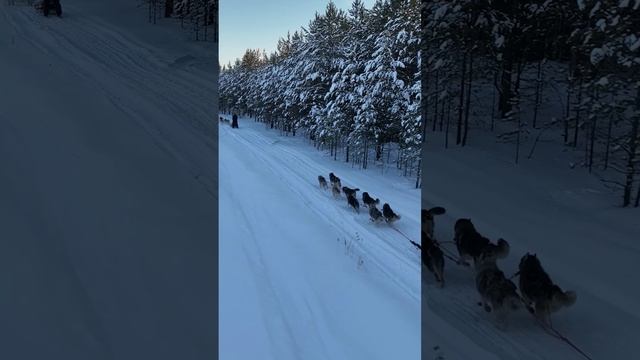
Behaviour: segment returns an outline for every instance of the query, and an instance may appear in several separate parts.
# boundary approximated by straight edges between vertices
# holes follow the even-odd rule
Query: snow
[[[445,5],[442,5],[435,11],[434,16],[434,20],[437,20],[443,17],[446,13],[448,9],[448,5],[447,4],[443,4]]]
[[[596,65],[606,56],[606,52],[605,49],[601,48],[593,48],[590,54],[590,58],[591,64]]]
[[[586,9],[585,0],[577,0],[577,4],[579,9],[582,10]]]
[[[587,177],[581,170],[569,168],[570,154],[560,152],[550,141],[540,145],[533,159],[513,165],[511,144],[498,144],[482,131],[474,128],[473,143],[464,148],[444,149],[440,133],[428,133],[423,200],[423,207],[445,206],[447,214],[436,217],[436,237],[441,241],[453,240],[453,224],[457,218],[471,218],[480,232],[494,240],[502,236],[511,243],[511,254],[498,264],[509,277],[515,273],[521,256],[528,252],[536,253],[552,279],[564,289],[577,291],[577,304],[552,315],[553,326],[594,359],[624,359],[635,352],[635,346],[640,340],[640,312],[637,305],[640,301],[640,289],[635,285],[637,276],[634,271],[640,258],[638,209],[621,209],[611,203],[612,196],[595,177]],[[514,314],[506,331],[498,330],[492,323],[492,317],[475,304],[478,300],[472,270],[447,262],[445,269],[446,288],[436,288],[431,277],[427,277],[428,284],[423,294],[427,321],[423,330],[434,337],[424,339],[430,342],[427,359],[440,355],[447,359],[480,358],[485,359],[584,359],[567,344],[546,334],[524,310]],[[443,244],[446,248],[455,251],[450,244]]]
[[[216,289],[211,278],[216,262],[215,244],[217,211],[215,192],[217,178],[214,123],[217,58],[213,44],[192,43],[175,23],[152,26],[146,22],[146,13],[135,1],[65,0],[63,18],[41,16],[30,7],[0,4],[0,219],[0,352],[2,359],[160,359],[215,358]]]
[[[634,34],[630,34],[625,38],[625,42],[627,45],[630,51],[635,51],[639,49],[640,49],[640,38],[636,37]]]
[[[341,161],[335,161],[299,137],[285,137],[257,122],[240,117],[238,130],[222,124],[219,130],[220,166],[220,359],[419,359],[420,352],[420,255],[407,239],[386,224],[375,225],[370,222],[365,207],[357,214],[348,206],[344,198],[334,199],[329,191],[319,189],[317,176],[333,172],[341,178],[343,186],[356,187],[380,199],[381,205],[386,202],[403,217],[394,226],[412,240],[419,241],[420,190],[414,188],[414,181],[397,175],[395,169],[358,170]],[[251,346],[240,345],[250,338]]]
[[[602,86],[607,86],[609,83],[609,81],[607,77],[606,76],[602,76],[596,83],[597,85]]]
[[[590,17],[592,17],[600,10],[601,6],[601,2],[599,1],[597,1],[592,9],[591,9],[590,13]]]

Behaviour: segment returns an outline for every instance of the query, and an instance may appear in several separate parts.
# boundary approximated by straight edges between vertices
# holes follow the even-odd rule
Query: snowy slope
[[[360,171],[317,151],[300,137],[285,137],[249,119],[240,118],[238,130],[221,123],[219,137],[220,159],[220,359],[416,359],[420,358],[420,255],[403,236],[385,224],[373,225],[363,209],[357,214],[347,206],[345,198],[334,199],[330,192],[319,188],[316,176],[335,172],[346,186],[357,187],[390,204],[403,218],[394,225],[398,230],[415,241],[419,239],[419,190],[413,188],[413,181],[391,172],[382,175],[374,170]]]
[[[0,357],[4,359],[198,359],[214,357],[215,309],[216,290],[211,278],[215,263],[215,235],[217,214],[215,152],[215,91],[216,51],[212,44],[192,44],[185,40],[185,34],[170,25],[153,27],[145,22],[145,12],[134,1],[64,0],[64,18],[44,18],[29,7],[0,5],[0,196]]]
[[[514,167],[508,145],[471,145],[465,148],[444,150],[439,134],[430,137],[426,153],[424,207],[439,205],[447,208],[447,214],[436,218],[436,237],[441,241],[452,241],[454,220],[462,217],[471,218],[480,232],[494,240],[502,236],[511,243],[511,255],[499,264],[508,276],[516,272],[519,260],[526,252],[536,253],[553,280],[565,289],[577,291],[577,304],[552,316],[553,326],[576,345],[594,359],[622,359],[631,357],[640,338],[640,313],[637,306],[640,301],[636,270],[640,255],[640,247],[637,242],[640,226],[637,209],[620,209],[611,204],[611,197],[597,180],[569,168],[567,155],[553,157],[560,150],[540,148],[536,157]],[[449,348],[435,351],[433,347],[455,344],[459,348],[479,349],[474,359],[584,359],[568,345],[544,332],[525,311],[521,311],[512,318],[509,331],[501,332],[491,322],[491,317],[475,304],[479,299],[475,289],[472,270],[447,262],[445,274],[448,283],[445,289],[434,288],[431,279],[424,293],[427,316],[433,320],[426,323],[425,334],[452,334],[441,341],[431,341],[429,359],[439,356],[449,359],[463,359]],[[485,139],[477,132],[477,144],[492,144],[491,139]],[[443,245],[454,252],[452,243]]]

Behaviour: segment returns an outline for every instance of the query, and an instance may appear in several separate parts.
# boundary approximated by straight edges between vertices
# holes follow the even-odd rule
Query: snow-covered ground
[[[217,186],[216,151],[216,45],[192,42],[173,24],[151,25],[146,22],[146,11],[135,1],[65,0],[63,18],[41,16],[29,7],[0,4],[0,357],[4,359],[202,359],[215,357],[216,288],[212,278],[216,264],[217,203],[213,195]]]
[[[301,137],[285,137],[252,120],[240,118],[238,130],[222,123],[219,130],[220,214],[220,359],[419,359],[420,353],[420,255],[402,234],[419,242],[420,191],[414,188],[414,180],[400,176],[393,171],[359,170],[316,150]],[[343,186],[356,187],[389,204],[403,218],[394,225],[401,233],[384,224],[371,224],[365,208],[358,215],[348,206],[344,197],[335,200],[329,191],[319,189],[317,175],[328,177],[330,171],[341,177]]]
[[[425,158],[423,207],[439,205],[447,208],[447,214],[436,218],[436,237],[441,241],[452,241],[453,225],[457,218],[471,218],[480,232],[494,240],[502,236],[511,243],[511,255],[499,264],[507,276],[514,274],[521,256],[528,252],[536,253],[553,280],[566,290],[575,290],[578,296],[576,304],[552,316],[553,326],[576,345],[594,359],[624,359],[632,357],[640,338],[640,290],[637,271],[640,258],[640,226],[638,209],[621,209],[613,203],[618,198],[612,196],[597,179],[586,176],[583,169],[569,168],[570,154],[561,152],[551,144],[541,144],[534,158],[514,166],[511,145],[495,143],[480,132],[475,132],[473,143],[465,148],[444,149],[441,133],[430,133]],[[446,288],[436,288],[429,274],[423,294],[425,305],[424,344],[428,359],[584,359],[566,343],[548,335],[524,309],[514,315],[507,331],[499,331],[491,321],[492,317],[476,305],[479,298],[475,289],[473,270],[447,262],[445,270]],[[453,244],[442,244],[454,252]]]

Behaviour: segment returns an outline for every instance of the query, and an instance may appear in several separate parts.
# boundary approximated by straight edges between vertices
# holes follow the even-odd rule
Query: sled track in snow
[[[507,330],[500,330],[495,325],[493,313],[487,313],[476,303],[481,299],[475,288],[475,275],[473,267],[462,267],[447,260],[445,268],[445,274],[446,286],[442,289],[435,286],[431,273],[426,274],[426,297],[425,301],[432,314],[440,318],[453,326],[477,345],[501,359],[548,359],[551,355],[565,359],[583,359],[581,355],[568,348],[565,344],[546,333],[524,308],[510,314]],[[441,241],[447,241],[453,238],[453,233],[447,228],[443,229],[442,223],[452,224],[456,221],[453,215],[456,209],[447,208],[447,213],[436,217],[436,230]],[[566,322],[563,309],[559,314],[561,327]],[[508,277],[512,275],[499,261],[497,266],[502,267]],[[456,251],[448,244],[442,244],[450,250]],[[517,256],[513,251],[508,257]]]
[[[160,59],[145,45],[119,33],[108,24],[94,16],[90,20],[74,15],[74,8],[70,7],[67,13],[73,14],[63,18],[46,18],[31,9],[22,9],[16,13],[19,23],[6,16],[13,28],[25,31],[21,38],[43,51],[60,59],[72,59],[73,63],[69,64],[76,73],[93,82],[102,89],[108,99],[123,111],[135,117],[139,123],[164,151],[179,159],[208,191],[213,195],[217,186],[215,180],[204,172],[206,168],[192,160],[202,153],[215,151],[214,132],[215,121],[210,120],[212,108],[202,104],[212,104],[214,100],[206,96],[214,93],[214,80],[211,74],[195,75],[186,71],[172,69],[169,62]],[[141,100],[151,103],[158,112],[171,115],[171,122],[160,123],[137,112],[135,103]],[[96,66],[114,78],[108,83],[100,83],[94,76]],[[199,140],[190,142],[191,149],[185,152],[184,140],[174,138],[178,132]],[[125,99],[120,94],[129,92],[145,97],[142,99]],[[195,112],[197,116],[184,116]]]
[[[364,242],[352,241],[365,258],[365,264],[372,263],[376,269],[395,283],[418,302],[420,298],[419,282],[414,284],[410,283],[391,268],[389,262],[376,257],[375,251],[371,251],[369,247],[381,251],[394,259],[393,263],[401,264],[399,271],[414,271],[419,279],[420,263],[420,257],[409,242],[401,237],[385,224],[375,225],[368,220],[368,213],[362,209],[359,215],[347,206],[343,196],[335,200],[328,191],[320,190],[317,184],[317,175],[328,173],[332,171],[321,166],[293,151],[273,143],[264,137],[252,131],[237,131],[221,125],[220,136],[231,136],[234,140],[242,143],[251,151],[251,155],[263,162],[270,165],[269,169],[285,183],[289,185],[290,190],[320,217],[335,227],[345,238],[353,240],[355,234],[360,234]],[[326,214],[321,208],[313,205],[317,202],[323,203],[334,202],[336,207],[345,212],[345,216],[351,217],[359,226],[354,229],[347,230],[350,226],[339,218],[333,218],[330,214]],[[274,169],[287,169],[287,174],[300,181],[290,181]],[[275,153],[265,154],[258,150],[265,147],[273,148]],[[349,183],[348,178],[342,177],[343,185]],[[308,185],[300,188],[296,183]]]

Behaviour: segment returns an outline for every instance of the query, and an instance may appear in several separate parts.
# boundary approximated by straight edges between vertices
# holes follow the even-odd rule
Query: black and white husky
[[[320,188],[325,190],[328,189],[328,185],[326,179],[321,175],[319,175],[318,178],[318,180]]]
[[[370,196],[368,192],[363,192],[362,196],[362,200],[364,204],[368,207],[374,206],[375,207],[380,201],[378,198],[374,199]]]
[[[483,306],[484,310],[488,312],[494,312],[498,326],[504,328],[507,324],[507,317],[510,312],[520,309],[521,300],[516,291],[516,285],[509,279],[504,274],[498,267],[496,263],[496,257],[492,250],[488,250],[481,253],[476,259],[475,264],[476,276],[475,280],[476,284],[476,288],[481,297],[481,301],[479,305]]]
[[[353,189],[343,185],[342,190],[345,194],[348,197],[352,196],[355,197],[357,192],[357,191],[361,190],[359,188],[355,188]]]
[[[394,212],[391,208],[388,203],[383,204],[382,212],[384,217],[386,221],[386,222],[391,224],[400,219],[400,216]]]
[[[434,219],[434,215],[442,215],[447,211],[442,207],[434,207],[430,209],[422,209],[421,216],[422,230],[426,232],[426,234],[430,236],[430,238],[434,238],[434,232],[435,226]]]
[[[337,186],[339,190],[341,186],[341,181],[339,177],[335,176],[332,172],[329,175],[329,179],[332,186]]]
[[[454,230],[455,234],[454,239],[460,258],[462,262],[469,260],[476,262],[479,256],[483,253],[487,256],[495,256],[494,260],[506,258],[510,251],[510,247],[507,241],[503,239],[499,239],[496,244],[491,243],[490,240],[480,234],[475,228],[470,219],[460,219],[455,222]]]
[[[563,307],[568,307],[573,305],[576,301],[577,297],[575,291],[564,291],[558,286],[554,284],[542,266],[536,255],[528,253],[521,258],[519,266],[519,288],[524,300],[527,304],[529,311],[533,313],[544,322],[549,323],[551,314],[559,310]]]
[[[369,206],[369,212],[370,220],[375,223],[379,223],[383,221],[384,219],[382,212],[380,210],[379,211],[375,205],[371,205],[373,206]]]
[[[359,212],[359,203],[355,195],[347,194],[347,201],[350,207],[352,207],[358,214]]]

